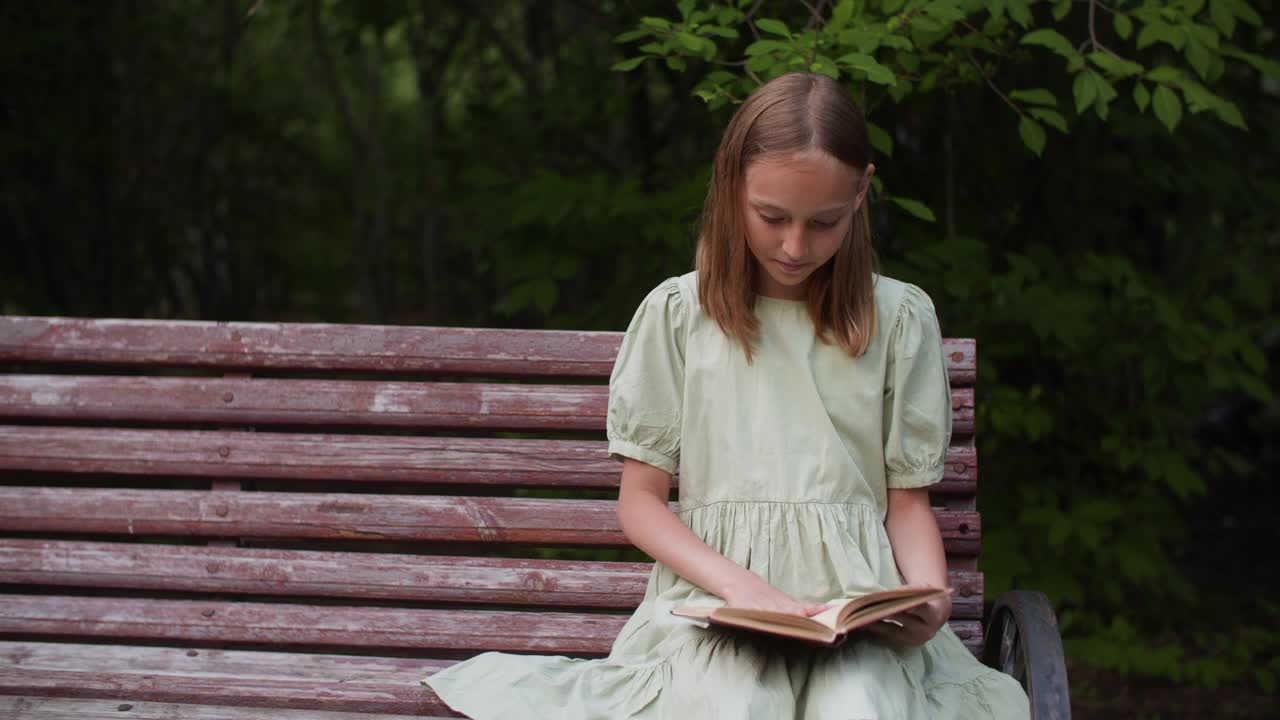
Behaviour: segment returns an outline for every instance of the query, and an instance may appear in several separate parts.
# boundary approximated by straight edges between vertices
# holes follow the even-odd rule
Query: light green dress
[[[611,378],[608,417],[609,452],[673,471],[680,466],[680,518],[707,544],[796,598],[819,601],[902,585],[885,530],[886,488],[915,488],[939,481],[950,434],[950,396],[936,315],[928,296],[917,287],[880,276],[875,288],[879,327],[866,355],[855,359],[816,338],[804,303],[759,297],[756,306],[761,331],[753,364],[698,306],[694,272],[662,283],[642,302],[626,334]],[[833,650],[706,627],[668,612],[681,603],[723,604],[659,563],[654,566],[644,599],[616,639],[609,657],[593,660],[486,653],[423,679],[450,707],[478,720],[752,719],[859,720],[1029,718],[1028,699],[1014,679],[981,665],[946,625],[924,647],[903,648],[861,634]]]

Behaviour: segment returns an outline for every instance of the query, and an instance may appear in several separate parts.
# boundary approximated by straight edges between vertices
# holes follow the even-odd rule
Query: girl
[[[946,624],[951,600],[938,600],[830,650],[709,628],[669,614],[678,604],[717,604],[815,614],[822,600],[911,584],[944,587],[947,579],[942,543],[925,487],[940,480],[950,435],[951,404],[938,324],[929,296],[916,287],[874,274],[866,198],[872,174],[865,121],[840,84],[821,75],[788,74],[761,86],[734,114],[717,153],[697,248],[696,271],[661,283],[642,303],[629,326],[611,378],[607,428],[610,455],[624,461],[617,514],[628,539],[656,560],[644,599],[603,660],[486,653],[424,679],[448,705],[474,718],[856,720],[1028,718],[1028,700],[1015,680],[978,663]],[[679,464],[679,516],[667,509],[668,492]]]

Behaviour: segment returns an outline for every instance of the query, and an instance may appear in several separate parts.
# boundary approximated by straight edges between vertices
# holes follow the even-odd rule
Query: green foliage
[[[1228,682],[1276,687],[1276,607],[1260,600],[1243,612],[1229,585],[1250,583],[1251,576],[1201,567],[1201,531],[1240,510],[1207,502],[1212,486],[1225,484],[1264,494],[1258,448],[1205,441],[1196,435],[1201,417],[1228,398],[1246,399],[1260,410],[1242,431],[1263,438],[1278,416],[1272,369],[1261,344],[1276,332],[1277,296],[1263,279],[1280,276],[1275,245],[1280,186],[1243,177],[1274,175],[1280,139],[1256,117],[1278,121],[1273,35],[1247,0],[1141,0],[1037,6],[1020,0],[842,0],[818,15],[802,6],[762,2],[743,15],[727,3],[701,3],[683,17],[641,22],[624,42],[658,63],[680,52],[670,44],[684,33],[736,31],[737,41],[720,42],[686,70],[710,110],[729,109],[767,79],[801,69],[843,81],[868,113],[870,140],[877,153],[876,228],[895,228],[884,255],[889,271],[931,290],[948,334],[978,336],[980,351],[978,439],[983,460],[984,567],[990,594],[1017,585],[1043,589],[1057,602],[1071,655],[1096,666],[1212,687]],[[925,198],[943,199],[943,228]],[[1270,517],[1246,513],[1259,528]],[[1227,151],[1256,143],[1265,151]],[[1230,551],[1253,552],[1243,539]]]

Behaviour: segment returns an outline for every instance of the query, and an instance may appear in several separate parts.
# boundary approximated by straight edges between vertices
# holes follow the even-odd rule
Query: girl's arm
[[[764,609],[812,616],[823,609],[821,605],[798,601],[774,587],[757,575],[730,560],[707,545],[670,511],[668,504],[671,482],[671,474],[654,466],[628,458],[624,462],[617,512],[623,532],[629,541],[680,576],[709,592],[724,599],[729,606]]]
[[[887,501],[888,505],[885,525],[896,563],[907,585],[943,588],[947,586],[946,560],[941,535],[931,508],[927,488],[901,489],[889,488]],[[885,623],[874,623],[874,630],[904,644],[919,645],[931,638],[949,618],[951,611],[951,601],[948,595],[896,617],[901,626]]]

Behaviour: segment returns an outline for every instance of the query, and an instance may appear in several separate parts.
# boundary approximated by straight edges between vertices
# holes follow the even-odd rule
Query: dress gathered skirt
[[[608,419],[609,452],[680,473],[678,517],[707,545],[799,600],[822,602],[902,585],[884,525],[887,489],[924,487],[940,480],[950,433],[950,396],[936,315],[923,290],[882,276],[876,278],[877,328],[867,353],[857,359],[816,337],[804,303],[759,297],[755,309],[761,328],[751,361],[698,307],[694,273],[664,281],[643,301],[627,332],[611,379]],[[833,648],[714,627],[669,613],[680,604],[718,605],[724,602],[655,562],[643,600],[616,638],[608,657],[593,659],[486,652],[422,679],[449,707],[477,720],[561,719],[566,720],[742,720],[1028,719],[1028,698],[1013,678],[980,664],[947,625],[921,647],[903,647],[861,632]]]

